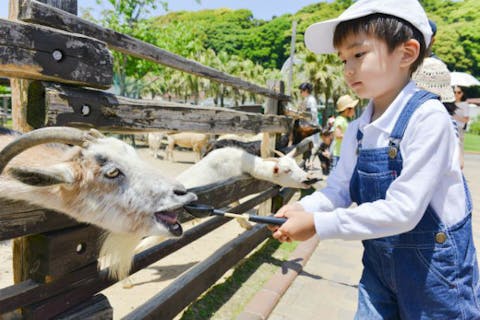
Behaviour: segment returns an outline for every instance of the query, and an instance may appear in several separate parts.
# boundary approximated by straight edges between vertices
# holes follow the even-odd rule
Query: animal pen
[[[101,27],[76,16],[77,0],[10,0],[10,20],[0,19],[0,76],[11,77],[13,122],[16,129],[24,132],[46,126],[68,126],[120,133],[137,133],[162,130],[191,131],[215,134],[224,133],[264,133],[262,144],[262,156],[269,156],[275,142],[275,134],[290,132],[294,121],[278,113],[282,103],[289,100],[279,82],[271,82],[264,88],[223,73],[128,36]],[[0,316],[12,312],[26,319],[112,319],[113,311],[106,297],[98,292],[117,282],[107,276],[109,270],[97,268],[98,244],[102,231],[95,226],[78,223],[65,215],[21,202],[0,198],[0,240],[14,239],[14,285],[0,289]],[[267,97],[265,114],[250,113],[220,108],[210,108],[158,101],[132,100],[98,90],[110,88],[113,76],[112,60],[109,49],[118,51]],[[226,272],[265,240],[270,234],[264,225],[257,225],[225,245],[176,279],[173,283],[127,315],[124,319],[169,319],[174,317],[218,280]],[[256,196],[228,210],[234,213],[243,213],[261,204],[261,211],[270,213],[290,199],[296,190],[282,189],[268,182],[240,177],[190,190],[198,195],[199,201],[220,208],[249,195]],[[186,231],[182,237],[165,241],[135,256],[131,274],[174,252],[226,223],[228,219],[215,216]],[[179,219],[181,223],[193,218],[182,211]],[[302,144],[298,152],[303,152],[310,148],[310,144]]]

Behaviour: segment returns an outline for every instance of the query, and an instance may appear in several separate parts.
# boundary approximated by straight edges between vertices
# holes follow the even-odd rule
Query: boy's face
[[[363,32],[360,33],[347,36],[341,45],[337,48],[339,57],[344,64],[344,75],[347,83],[358,96],[362,98],[367,98],[380,99],[385,96],[398,89],[398,87],[403,80],[403,74],[400,67],[402,55],[402,51],[400,46],[390,53],[385,42]]]

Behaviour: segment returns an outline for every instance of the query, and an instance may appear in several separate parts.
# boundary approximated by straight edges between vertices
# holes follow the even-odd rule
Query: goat
[[[112,277],[122,278],[128,275],[135,248],[144,236],[153,235],[167,238],[179,236],[183,233],[174,210],[197,199],[196,195],[187,191],[184,186],[173,180],[165,178],[159,170],[142,160],[131,146],[117,139],[104,136],[96,130],[85,131],[66,127],[52,127],[35,130],[21,136],[4,129],[0,130],[0,174],[0,194],[3,198],[24,201],[64,213],[79,221],[93,224],[107,230],[101,251],[110,267],[110,273]],[[60,143],[74,145],[70,147],[48,143]]]
[[[162,144],[163,138],[166,137],[166,133],[157,132],[155,133],[149,133],[148,136],[148,144],[150,152],[154,158],[159,158],[159,152],[161,148]]]
[[[175,179],[179,181],[187,188],[192,188],[213,183],[244,174],[248,174],[255,178],[262,180],[266,180],[285,187],[300,188],[310,188],[313,177],[299,167],[292,156],[293,153],[277,158],[269,158],[265,159],[258,157],[238,148],[227,147],[215,150],[210,153],[200,161],[179,174]]]
[[[166,150],[166,157],[164,158],[174,161],[173,152],[175,145],[182,147],[191,148],[195,155],[195,162],[199,161],[201,157],[201,153],[205,148],[209,140],[209,135],[201,133],[185,132],[180,132],[182,133],[171,134],[167,136],[168,144]]]
[[[246,142],[261,141],[263,137],[263,133],[259,133],[255,135],[246,135],[228,134],[224,134],[219,136],[217,140],[234,140],[242,142]]]

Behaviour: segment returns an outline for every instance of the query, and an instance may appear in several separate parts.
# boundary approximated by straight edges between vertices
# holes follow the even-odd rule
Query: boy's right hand
[[[287,221],[281,226],[267,225],[268,229],[271,231],[274,238],[282,242],[290,242],[293,240],[298,240],[302,241],[310,237],[315,233],[313,221],[308,220],[314,220],[312,214],[305,212],[304,208],[298,203],[294,203],[286,205],[279,209],[275,216],[278,217],[287,218]],[[314,230],[311,233],[310,229]]]
[[[289,204],[283,206],[276,212],[274,216],[277,217],[284,217],[285,212],[290,211],[302,211],[305,209],[297,202]],[[267,225],[267,227],[270,231],[274,232],[281,226],[275,225]]]

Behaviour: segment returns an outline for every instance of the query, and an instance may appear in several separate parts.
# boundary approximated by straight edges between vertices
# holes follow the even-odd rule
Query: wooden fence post
[[[261,146],[261,157],[264,158],[273,156],[273,150],[275,150],[276,138],[276,134],[268,133],[264,133],[263,136]],[[276,99],[268,97],[266,101],[266,105],[265,107],[264,114],[273,114],[278,115],[280,110],[279,105],[280,101]],[[275,80],[268,80],[267,85],[268,89],[284,94],[285,90],[284,82]],[[272,200],[270,199],[263,203],[259,206],[258,215],[270,215],[272,212]]]
[[[29,98],[30,89],[34,81],[29,80],[10,78],[11,91],[12,117],[13,129],[24,133],[35,129],[28,123],[27,116],[27,106]],[[27,244],[26,238],[18,238],[13,241],[13,266],[14,282],[18,283],[28,278],[28,274],[25,274],[25,267],[27,264],[25,253]],[[52,6],[63,4],[61,7],[70,8],[70,13],[77,14],[77,0],[65,0],[61,1],[49,0],[43,0],[44,3],[54,5]],[[18,16],[20,11],[21,0],[10,0],[9,5],[9,20],[18,20]],[[73,5],[76,8],[73,10]]]
[[[29,101],[32,99],[38,99],[44,92],[43,87],[38,82],[29,80],[10,78],[12,111],[12,120],[14,129],[21,132],[27,132],[44,125],[45,119],[45,106],[37,106],[36,110],[28,110]],[[14,283],[17,284],[30,278],[35,267],[35,263],[30,256],[30,247],[35,245],[35,236],[17,238],[13,240],[13,271]],[[90,299],[86,304],[89,308],[83,308],[80,310],[73,310],[68,316],[74,318],[82,313],[82,318],[88,318],[87,315],[93,319],[111,319],[113,315],[112,309],[107,299],[102,295],[98,295]],[[68,12],[77,15],[77,0],[38,0],[41,2]],[[10,0],[9,5],[9,20],[18,20],[21,0]],[[35,318],[32,315],[24,314],[28,318]]]

